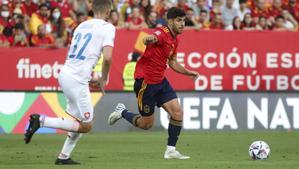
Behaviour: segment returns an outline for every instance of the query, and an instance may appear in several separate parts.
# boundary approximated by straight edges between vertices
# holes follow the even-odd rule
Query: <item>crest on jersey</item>
[[[162,27],[161,29],[165,32],[168,33],[169,31],[170,30],[166,27]]]
[[[161,33],[161,31],[157,30],[159,31],[155,31],[154,34],[156,34],[158,37]]]
[[[90,117],[90,112],[85,112],[84,115],[84,117],[87,121]]]
[[[150,106],[148,105],[144,105],[144,107],[143,108],[145,113],[150,113]]]

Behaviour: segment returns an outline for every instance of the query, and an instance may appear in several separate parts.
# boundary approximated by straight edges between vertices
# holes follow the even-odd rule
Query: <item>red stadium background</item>
[[[295,32],[265,32],[231,31],[227,32],[219,31],[203,31],[197,32],[193,30],[186,30],[183,34],[179,36],[180,42],[178,52],[178,62],[190,69],[198,71],[201,75],[199,79],[195,82],[185,76],[177,74],[170,69],[166,71],[166,75],[176,90],[180,90],[225,91],[299,91],[299,33]],[[67,49],[25,48],[0,48],[0,53],[2,58],[0,70],[1,77],[0,90],[11,91],[59,90],[58,84],[56,79],[60,68],[63,64],[66,57]],[[107,90],[121,91],[123,87],[122,80],[122,73],[124,66],[128,61],[128,56],[131,51],[142,51],[143,47],[140,43],[140,39],[151,30],[138,31],[118,30],[115,41],[115,47],[113,55],[113,61]]]

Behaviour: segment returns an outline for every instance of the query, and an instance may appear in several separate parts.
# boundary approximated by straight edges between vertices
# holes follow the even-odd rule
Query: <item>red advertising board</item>
[[[214,31],[202,31],[198,32],[191,30],[186,30],[183,34],[179,36],[180,41],[177,58],[179,63],[188,68],[199,72],[201,77],[194,81],[169,69],[166,72],[166,76],[176,90],[224,91],[299,91],[299,32],[278,32]],[[66,57],[67,49],[24,48],[0,48],[0,54],[2,58],[0,70],[1,77],[0,90],[55,90],[59,89],[57,81],[57,77],[59,70],[63,64]],[[143,50],[140,39],[152,30],[138,31],[118,30],[116,35],[112,66],[107,90],[117,90],[121,91],[123,89],[122,76],[122,72],[125,65],[128,61],[128,55],[135,50]]]

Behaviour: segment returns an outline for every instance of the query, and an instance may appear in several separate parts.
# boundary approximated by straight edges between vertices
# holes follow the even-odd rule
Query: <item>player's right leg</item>
[[[32,137],[37,130],[41,127],[51,128],[64,130],[64,131],[80,133],[87,133],[91,130],[92,126],[92,124],[91,120],[87,121],[84,121],[85,116],[83,118],[79,110],[79,104],[77,101],[73,101],[68,98],[67,99],[67,111],[70,116],[74,118],[73,119],[69,118],[57,117],[49,117],[41,116],[38,114],[34,114],[30,115],[29,125],[25,133],[25,137],[24,140],[27,145],[30,142]],[[92,119],[93,117],[93,109],[91,108],[86,111],[88,118]],[[93,107],[90,104],[89,107]]]
[[[120,103],[116,106],[115,111],[111,113],[108,119],[108,125],[112,125],[118,121],[119,119],[123,118],[125,119],[133,125],[137,127],[145,130],[149,129],[153,126],[154,120],[154,111],[156,103],[153,92],[155,92],[155,85],[151,86],[144,83],[142,79],[137,79],[135,82],[134,86],[134,90],[136,94],[138,102],[139,114],[136,114],[127,110],[124,104]]]
[[[29,125],[25,133],[25,136],[24,140],[26,144],[30,143],[32,137],[35,133],[40,127],[45,127],[49,128],[60,129],[65,131],[81,133],[86,133],[90,131],[92,127],[92,123],[84,123],[77,120],[64,118],[50,117],[43,117],[38,114],[34,114],[30,115]]]
[[[146,130],[150,129],[153,125],[154,121],[154,116],[152,112],[152,114],[148,116],[144,116],[130,112],[126,109],[124,104],[120,103],[116,106],[116,107],[114,112],[111,113],[108,119],[108,124],[111,125],[115,124],[119,119],[123,118],[125,119],[133,125],[133,126]]]

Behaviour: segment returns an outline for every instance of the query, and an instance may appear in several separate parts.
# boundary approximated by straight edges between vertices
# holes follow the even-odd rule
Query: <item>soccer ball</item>
[[[270,148],[268,144],[266,142],[262,141],[255,141],[250,145],[249,149],[249,153],[250,157],[254,160],[264,160],[268,158],[270,154]]]

